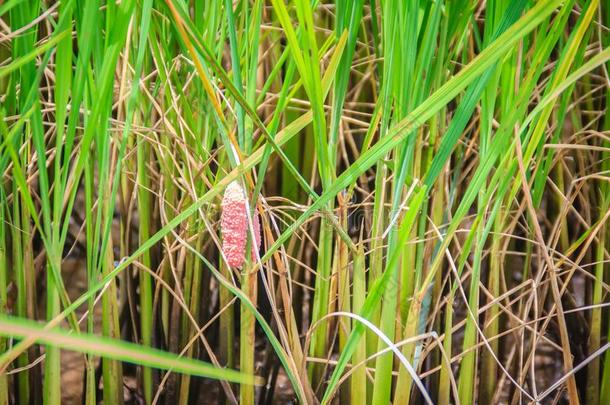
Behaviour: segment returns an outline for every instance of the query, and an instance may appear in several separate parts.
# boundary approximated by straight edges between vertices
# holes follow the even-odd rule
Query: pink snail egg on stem
[[[228,265],[232,267],[241,267],[245,260],[245,251],[249,229],[248,212],[248,206],[244,189],[237,181],[233,181],[226,188],[221,205],[222,209],[221,220],[222,244],[222,252],[227,261]],[[251,254],[254,260],[261,243],[259,216],[255,210],[255,214],[252,218],[252,222],[255,239],[252,244]]]

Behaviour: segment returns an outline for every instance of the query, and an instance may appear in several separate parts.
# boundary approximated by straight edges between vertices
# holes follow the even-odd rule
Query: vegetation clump
[[[610,4],[599,0],[120,0],[0,0],[0,404],[129,403],[475,404],[526,403],[610,404],[610,228]]]

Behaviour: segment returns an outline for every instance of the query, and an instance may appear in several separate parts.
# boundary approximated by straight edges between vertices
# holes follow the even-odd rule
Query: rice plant
[[[610,404],[610,219],[610,18],[610,5],[605,0],[335,0],[120,0],[4,0],[0,12],[0,404],[119,403],[486,404],[557,403]]]

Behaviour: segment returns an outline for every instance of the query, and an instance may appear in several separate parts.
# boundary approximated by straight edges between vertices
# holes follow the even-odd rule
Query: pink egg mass
[[[226,188],[221,205],[222,209],[221,220],[222,244],[222,252],[229,266],[238,268],[242,266],[245,260],[245,251],[247,242],[248,230],[248,207],[246,203],[246,195],[243,188],[237,181],[233,181]],[[255,211],[252,221],[255,238],[251,252],[253,261],[255,260],[260,244],[261,239],[260,234],[260,224],[258,215]]]

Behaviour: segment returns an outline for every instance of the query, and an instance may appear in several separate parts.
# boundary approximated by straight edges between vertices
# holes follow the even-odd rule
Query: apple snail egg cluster
[[[223,254],[226,259],[229,266],[237,268],[241,267],[245,260],[245,253],[249,229],[248,212],[248,208],[246,194],[243,188],[237,181],[233,181],[226,188],[221,205],[222,210],[221,217],[222,247]],[[251,245],[251,251],[252,259],[255,260],[261,242],[260,229],[260,220],[257,212],[255,211],[252,222],[255,239]]]

